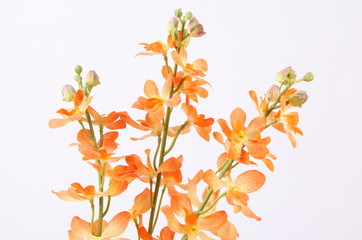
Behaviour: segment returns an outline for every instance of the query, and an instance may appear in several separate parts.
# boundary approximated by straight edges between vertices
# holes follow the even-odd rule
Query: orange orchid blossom
[[[227,215],[225,211],[219,211],[208,215],[204,214],[197,217],[196,212],[192,210],[190,199],[184,195],[173,195],[171,198],[171,206],[163,206],[161,210],[165,214],[168,223],[168,227],[173,231],[177,233],[186,234],[189,240],[197,240],[198,237],[202,239],[212,239],[202,231],[216,231],[222,227],[227,221]],[[177,219],[175,215],[176,215],[185,220],[185,224],[181,224]]]
[[[188,128],[190,125],[194,126],[197,132],[201,137],[207,141],[209,141],[209,135],[211,131],[211,127],[214,122],[214,118],[205,118],[205,114],[198,114],[196,109],[194,106],[190,105],[183,104],[182,107],[183,111],[184,111],[188,118],[188,124],[189,122]]]
[[[180,103],[181,99],[179,94],[174,94],[170,99],[170,93],[172,90],[172,83],[170,80],[166,80],[160,96],[157,86],[155,82],[151,80],[147,80],[144,87],[144,92],[147,98],[143,97],[139,97],[132,107],[150,112],[150,114],[159,116],[163,118],[164,114],[164,104],[170,107],[176,107]]]
[[[121,114],[121,118],[129,125],[139,130],[146,131],[151,131],[150,133],[143,136],[139,138],[130,138],[133,140],[142,140],[149,137],[154,136],[159,136],[161,135],[164,128],[164,127],[161,121],[163,116],[161,115],[152,114],[148,113],[145,116],[145,120],[138,120],[139,124],[131,118],[127,112],[122,112]]]
[[[203,77],[205,76],[205,72],[208,70],[208,66],[206,61],[204,59],[200,58],[194,61],[192,64],[188,63],[187,58],[187,53],[185,48],[181,47],[179,51],[172,51],[171,54],[173,59],[176,64],[183,68],[184,73],[190,75],[194,78]]]
[[[95,221],[93,225],[93,229],[91,229],[91,223],[85,221],[78,217],[73,217],[71,224],[71,230],[68,231],[69,239],[72,240],[113,240],[111,239],[118,240],[129,240],[124,238],[113,238],[118,236],[124,232],[127,227],[129,222],[131,218],[131,214],[126,211],[118,213],[116,216],[114,216],[110,222],[103,221],[102,226],[102,231],[100,236],[96,236],[90,231],[96,232],[98,227],[98,221]]]
[[[121,112],[116,112],[114,111],[110,113],[106,116],[103,116],[101,115],[90,106],[89,105],[88,110],[89,112],[95,121],[96,124],[101,128],[105,127],[111,130],[122,129],[126,127],[126,125],[124,121],[120,118],[121,116]]]
[[[266,147],[266,142],[257,140],[258,135],[266,128],[266,119],[261,116],[257,117],[252,120],[247,128],[244,127],[246,116],[245,112],[241,108],[237,108],[230,114],[230,119],[232,131],[228,126],[227,122],[223,119],[219,119],[218,122],[224,134],[227,136],[227,140],[225,144],[223,138],[220,133],[216,132],[214,134],[215,139],[221,143],[224,144],[227,152],[227,157],[234,160],[239,159],[242,153],[243,146],[246,146],[248,150],[250,155],[258,159],[263,158],[267,155],[269,151]]]
[[[70,188],[67,190],[63,190],[56,192],[53,191],[54,195],[55,194],[61,199],[65,201],[76,201],[93,200],[94,198],[98,198],[104,196],[116,196],[120,194],[126,190],[128,186],[128,182],[122,181],[112,180],[106,192],[97,192],[95,191],[95,187],[91,185],[84,188],[83,188],[81,184],[77,183],[72,183]]]
[[[290,106],[287,105],[287,96],[282,96],[280,100],[281,107],[279,111],[275,114],[275,118],[279,121],[271,126],[275,127],[274,128],[286,134],[288,137],[293,147],[295,148],[297,144],[293,134],[299,133],[300,135],[304,135],[301,129],[297,127],[298,121],[299,123],[299,116],[297,112],[293,112],[287,113],[286,112]]]
[[[205,98],[208,96],[208,91],[204,88],[200,86],[202,86],[206,84],[210,86],[211,86],[210,83],[202,79],[197,79],[193,80],[193,78],[189,75],[185,75],[183,71],[178,71],[175,77],[173,71],[170,67],[163,66],[162,70],[162,74],[165,79],[167,79],[171,78],[173,83],[174,83],[175,87],[178,87],[180,83],[181,84],[182,84],[180,89],[179,92],[185,94],[186,96],[186,103],[188,103],[189,99],[193,100],[194,102],[198,102],[198,97]]]
[[[76,93],[74,99],[74,108],[72,109],[66,109],[62,108],[57,111],[57,113],[61,114],[64,118],[60,119],[51,119],[49,122],[49,127],[52,128],[56,128],[61,127],[72,121],[78,121],[83,119],[83,116],[87,109],[92,99],[92,97],[87,97],[80,88]]]
[[[116,150],[118,145],[115,141],[118,136],[118,132],[108,132],[103,135],[103,139],[98,142],[98,148],[94,146],[94,144],[88,136],[91,136],[91,130],[80,130],[77,135],[77,139],[79,143],[70,144],[70,146],[79,145],[79,152],[84,155],[83,160],[101,160],[105,162],[114,162],[118,161],[121,157],[112,157],[114,150]]]
[[[179,183],[182,181],[182,177],[180,169],[182,165],[183,159],[182,154],[178,158],[172,157],[164,161],[156,171],[151,164],[150,155],[150,150],[146,148],[145,152],[147,155],[147,165],[144,164],[139,156],[135,154],[129,155],[125,157],[127,164],[131,167],[135,168],[135,172],[140,180],[144,182],[148,182],[159,173],[163,175],[162,183],[167,185],[171,185]]]
[[[265,181],[265,175],[258,171],[254,170],[247,171],[241,174],[233,182],[230,176],[226,177],[226,182],[219,179],[212,170],[208,170],[203,177],[204,180],[210,187],[214,192],[218,191],[222,188],[226,187],[227,189],[226,199],[229,204],[233,206],[235,212],[242,212],[245,216],[259,220],[260,222],[261,218],[255,215],[250,209],[247,204],[249,197],[246,193],[251,193],[256,191],[262,187]]]
[[[165,44],[161,41],[157,41],[153,43],[149,44],[145,43],[140,43],[140,45],[143,45],[146,51],[151,51],[149,52],[142,52],[137,54],[136,56],[143,55],[150,56],[160,54],[164,56],[166,56],[168,51],[170,48],[174,48],[176,46],[176,42],[173,40],[171,35],[168,35],[167,44],[167,45]]]

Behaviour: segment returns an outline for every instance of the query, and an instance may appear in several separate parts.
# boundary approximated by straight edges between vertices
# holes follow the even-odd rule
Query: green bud
[[[296,79],[296,75],[294,70],[290,67],[288,67],[284,69],[276,74],[276,81],[287,85],[291,85],[295,83]]]
[[[80,65],[76,65],[74,69],[74,70],[76,74],[80,75],[82,71],[82,67]]]
[[[192,17],[193,19],[193,15],[190,11],[186,13],[184,17],[185,19],[185,21],[187,21],[191,19]]]
[[[91,70],[92,71],[88,71],[86,79],[86,85],[91,86],[89,87],[94,87],[100,84],[98,75],[97,75],[95,71]]]
[[[68,85],[65,85],[62,89],[63,100],[67,102],[71,102],[73,101],[76,94],[75,90],[72,85],[66,84]]]
[[[309,82],[314,80],[314,76],[313,73],[309,72],[305,74],[303,78],[304,81]]]
[[[172,40],[177,41],[180,37],[180,35],[177,29],[173,29],[170,33],[172,37]]]
[[[289,99],[288,99],[290,104],[295,107],[300,107],[308,100],[308,96],[306,92],[304,91],[298,91],[290,96],[289,95]]]
[[[82,79],[80,75],[75,75],[74,78],[75,81],[80,82],[81,82]]]
[[[181,18],[183,14],[182,15],[182,10],[180,7],[178,10],[177,8],[174,12],[174,14],[177,18]]]

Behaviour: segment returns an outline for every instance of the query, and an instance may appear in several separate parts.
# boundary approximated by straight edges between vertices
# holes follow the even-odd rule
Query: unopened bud
[[[190,21],[187,27],[187,28],[189,32],[192,37],[200,37],[204,35],[205,35],[205,33],[202,24],[199,24],[198,20],[194,17],[190,20]]]
[[[277,100],[280,94],[280,90],[278,86],[273,84],[268,90],[266,93],[266,98],[270,101],[272,102]]]
[[[304,91],[298,91],[290,96],[289,97],[289,102],[292,106],[296,107],[300,107],[308,100],[308,96],[306,92]]]
[[[179,21],[176,17],[172,17],[169,21],[168,23],[167,30],[170,33],[174,30],[178,31],[177,30],[177,26],[178,28]]]
[[[172,29],[174,30],[170,32],[171,36],[172,36],[172,40],[177,41],[180,37],[180,35],[177,29]]]
[[[187,21],[191,19],[192,17],[193,19],[193,15],[190,11],[186,13],[184,17],[185,21]]]
[[[99,78],[95,71],[92,70],[88,72],[86,79],[86,84],[89,86],[94,87],[100,84]]]
[[[177,8],[174,12],[174,14],[177,18],[181,18],[182,16],[182,10],[180,7],[178,10]]]
[[[295,71],[290,67],[288,67],[284,69],[276,74],[276,81],[287,85],[291,85],[295,83],[296,77]]]
[[[80,65],[76,65],[74,69],[75,73],[78,75],[80,75],[82,71],[82,67]]]
[[[74,87],[68,84],[66,85],[62,88],[62,90],[63,100],[67,102],[72,102],[74,99],[76,93]]]
[[[313,81],[314,77],[313,73],[309,72],[305,74],[303,78],[304,81],[308,82]]]

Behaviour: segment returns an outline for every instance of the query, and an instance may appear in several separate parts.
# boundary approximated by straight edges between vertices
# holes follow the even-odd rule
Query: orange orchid
[[[216,231],[224,225],[227,221],[227,215],[225,211],[219,211],[208,215],[204,214],[199,216],[196,215],[196,212],[192,211],[192,208],[190,200],[187,196],[183,195],[173,195],[171,198],[171,206],[163,206],[161,210],[165,215],[167,219],[168,225],[171,230],[177,233],[186,234],[189,240],[196,240],[198,237],[202,239],[212,239],[202,231]],[[180,223],[176,218],[175,214],[181,218],[185,219],[185,224]]]
[[[94,146],[94,144],[88,136],[92,136],[90,130],[80,130],[77,135],[77,139],[79,143],[70,144],[71,146],[78,145],[79,147],[79,152],[84,155],[83,160],[90,160],[92,159],[97,160],[101,160],[105,162],[115,162],[122,158],[120,157],[112,157],[114,150],[116,150],[118,145],[115,141],[118,136],[118,132],[108,132],[103,135],[103,140],[98,142],[98,148]]]
[[[227,141],[225,144],[221,134],[217,132],[213,133],[216,140],[225,145],[227,153],[228,158],[235,160],[240,158],[242,151],[243,147],[246,146],[248,150],[250,155],[257,159],[264,158],[269,152],[264,141],[257,140],[258,135],[266,128],[266,119],[261,116],[257,117],[252,120],[247,128],[244,127],[246,116],[245,112],[241,108],[237,108],[230,114],[230,119],[232,130],[228,126],[227,122],[223,119],[219,119],[218,122],[223,132],[227,136]]]
[[[198,114],[196,109],[194,106],[190,105],[183,104],[182,107],[183,110],[187,116],[189,125],[188,124],[188,128],[190,125],[194,126],[196,130],[199,135],[200,136],[207,141],[209,141],[209,135],[211,131],[212,127],[211,127],[214,122],[214,118],[205,118],[205,114]]]
[[[72,121],[78,121],[83,119],[83,116],[87,109],[92,99],[92,97],[87,97],[80,88],[76,93],[75,97],[74,98],[74,108],[70,109],[65,109],[63,108],[58,110],[57,113],[61,114],[64,118],[60,119],[51,119],[49,122],[49,127],[52,128],[56,128],[61,127]]]
[[[176,64],[183,68],[184,73],[190,75],[194,78],[203,77],[205,76],[205,72],[208,70],[208,66],[206,61],[204,59],[200,58],[194,61],[192,64],[188,63],[186,49],[182,46],[179,51],[172,51],[171,54],[173,59]]]
[[[286,134],[288,137],[293,147],[295,148],[297,144],[295,139],[293,135],[291,134],[295,134],[297,133],[301,135],[303,135],[303,133],[301,129],[297,127],[297,125],[299,121],[299,116],[297,112],[293,112],[287,113],[286,112],[290,106],[287,105],[287,96],[282,96],[280,100],[281,107],[279,111],[276,113],[275,118],[279,121],[271,126],[275,127],[274,128]]]
[[[180,87],[179,92],[185,94],[187,98],[186,103],[190,99],[194,101],[194,102],[198,102],[198,97],[205,98],[208,96],[208,92],[205,88],[201,87],[206,84],[210,86],[209,82],[206,81],[198,78],[194,80],[193,79],[190,75],[185,75],[183,71],[180,71],[174,76],[173,70],[169,67],[167,69],[164,65],[162,69],[162,74],[163,76],[166,80],[171,78],[173,83],[174,83],[175,87],[179,87],[179,84],[183,84]]]
[[[166,81],[163,87],[161,94],[159,94],[158,88],[155,82],[151,80],[147,80],[144,87],[144,92],[147,98],[143,97],[139,97],[132,107],[149,112],[153,115],[159,116],[155,118],[163,118],[164,114],[164,104],[170,107],[176,107],[180,103],[181,99],[179,94],[174,94],[170,99],[170,93],[172,90],[172,82],[169,80]]]
[[[115,216],[114,216],[110,222],[103,221],[102,226],[102,230],[100,236],[95,235],[90,231],[96,232],[98,227],[98,221],[95,221],[93,225],[93,229],[91,229],[91,223],[85,221],[78,217],[73,217],[71,224],[71,230],[68,231],[69,239],[72,240],[113,240],[129,240],[124,238],[113,238],[118,236],[124,232],[127,227],[129,222],[131,218],[131,214],[125,211],[119,213]]]
[[[106,192],[97,192],[95,191],[95,187],[91,185],[84,188],[83,188],[81,184],[77,183],[72,183],[70,188],[67,190],[62,190],[58,192],[52,192],[55,194],[61,199],[65,201],[77,201],[92,200],[99,197],[106,196],[116,196],[120,194],[126,190],[128,186],[128,182],[123,181],[119,181],[113,180],[110,184]]]
[[[138,120],[139,123],[135,122],[129,115],[126,111],[121,113],[121,118],[129,125],[139,130],[146,131],[151,131],[150,133],[143,136],[139,138],[130,138],[133,140],[142,140],[149,137],[154,136],[159,136],[161,135],[164,128],[164,127],[161,121],[163,116],[162,115],[158,115],[147,113],[145,116],[145,120]]]
[[[101,128],[105,127],[111,130],[122,129],[126,127],[126,125],[124,121],[120,118],[121,114],[120,112],[116,112],[114,111],[110,113],[106,116],[103,116],[101,115],[90,106],[89,105],[88,110],[89,112],[95,121],[96,124]]]
[[[262,187],[265,181],[265,175],[258,171],[254,170],[247,171],[241,174],[233,182],[230,176],[226,177],[226,181],[222,181],[221,179],[217,178],[215,174],[212,170],[208,170],[203,177],[204,181],[208,184],[213,191],[218,191],[222,188],[226,187],[227,189],[226,199],[228,203],[234,207],[234,212],[242,212],[245,216],[253,218],[259,221],[262,219],[255,215],[250,209],[247,204],[249,197],[246,193],[251,193],[256,191]]]
[[[137,174],[141,181],[145,182],[149,182],[153,178],[159,173],[162,173],[163,178],[162,183],[168,185],[172,185],[181,182],[182,178],[180,169],[182,165],[183,157],[179,156],[178,158],[172,157],[164,161],[156,171],[151,164],[150,156],[149,155],[151,150],[147,149],[145,151],[147,155],[147,165],[143,164],[142,160],[138,155],[134,154],[126,156],[125,159],[128,165],[136,169],[135,172]]]
[[[166,56],[168,51],[170,48],[174,48],[176,46],[176,42],[173,40],[171,35],[169,35],[167,41],[167,45],[165,44],[161,41],[157,41],[153,43],[149,44],[145,43],[140,43],[140,45],[143,45],[146,51],[151,51],[149,52],[142,52],[137,54],[136,56],[140,55],[144,55],[149,56],[160,54],[164,56]]]

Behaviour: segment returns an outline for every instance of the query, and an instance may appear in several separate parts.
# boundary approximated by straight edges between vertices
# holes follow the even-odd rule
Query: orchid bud
[[[277,85],[273,84],[268,90],[266,93],[266,97],[269,101],[273,101],[272,102],[277,100],[280,94],[280,89]]]
[[[289,102],[292,106],[297,107],[301,107],[308,99],[307,93],[304,91],[298,91],[290,96],[289,97]]]
[[[194,17],[190,20],[190,21],[187,27],[187,28],[189,32],[192,37],[200,37],[204,35],[205,35],[205,33],[202,24],[199,24],[198,20]]]
[[[167,31],[170,33],[174,30],[176,29],[176,31],[179,23],[179,21],[176,17],[172,17],[169,21],[167,27]]]
[[[72,85],[69,84],[65,85],[62,89],[63,101],[70,102],[72,102],[74,99],[76,92]]]
[[[75,73],[78,75],[80,75],[82,71],[82,67],[80,65],[76,65],[74,69]]]
[[[174,12],[174,14],[177,18],[181,18],[182,16],[182,10],[180,7],[178,10],[177,8]]]
[[[305,74],[303,78],[304,81],[308,82],[313,81],[314,77],[313,73],[309,72]]]
[[[288,67],[284,69],[276,74],[276,81],[287,85],[291,85],[295,83],[296,77],[295,71],[290,67]]]
[[[184,17],[185,21],[187,21],[191,19],[192,17],[193,19],[193,15],[190,11],[186,13]]]
[[[180,37],[180,35],[177,29],[173,29],[170,33],[172,37],[172,40],[177,41]]]
[[[91,70],[90,72],[89,70],[86,78],[86,85],[91,86],[89,87],[94,87],[100,84],[99,78],[95,71]]]

